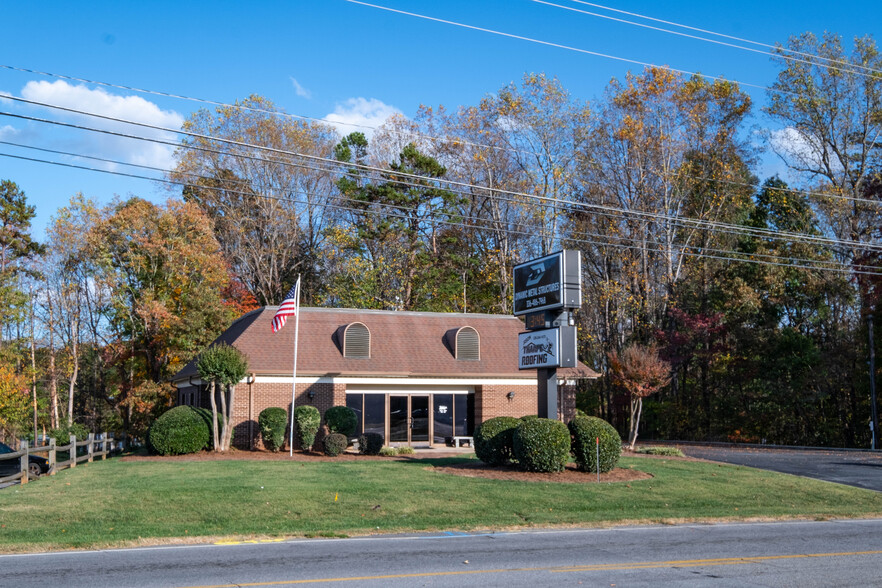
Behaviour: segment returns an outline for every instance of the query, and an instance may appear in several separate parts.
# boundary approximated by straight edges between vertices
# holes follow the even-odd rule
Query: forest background
[[[834,446],[868,446],[870,435],[869,329],[882,289],[882,60],[872,37],[857,39],[848,51],[837,36],[804,34],[777,50],[779,69],[764,110],[787,130],[765,138],[800,182],[756,177],[757,161],[745,122],[754,105],[737,84],[653,67],[610,82],[603,97],[590,104],[570,95],[556,78],[530,73],[468,107],[422,107],[412,120],[395,115],[369,137],[359,132],[342,137],[324,122],[289,116],[260,95],[193,113],[184,124],[165,205],[134,197],[103,206],[78,193],[54,216],[42,244],[32,239],[26,189],[7,177],[0,187],[0,430],[6,438],[80,427],[141,436],[155,417],[173,404],[174,390],[167,380],[246,310],[279,303],[299,275],[303,276],[303,305],[448,312],[511,313],[511,269],[516,263],[563,248],[582,251],[584,305],[577,315],[580,359],[605,376],[579,385],[578,406],[626,431],[630,396],[609,369],[620,351],[637,344],[653,350],[669,366],[670,382],[645,402],[641,437]]]

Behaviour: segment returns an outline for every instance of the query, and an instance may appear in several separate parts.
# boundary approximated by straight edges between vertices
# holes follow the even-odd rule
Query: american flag
[[[299,304],[300,276],[298,280],[285,297],[278,310],[272,320],[272,330],[274,334],[281,329],[286,323],[288,316],[296,316]]]

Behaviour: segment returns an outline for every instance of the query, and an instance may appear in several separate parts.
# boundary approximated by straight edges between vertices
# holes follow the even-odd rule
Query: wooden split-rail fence
[[[18,458],[20,463],[20,470],[14,474],[0,478],[0,483],[20,480],[21,485],[27,483],[29,479],[29,455],[46,455],[48,460],[48,470],[47,475],[53,475],[63,469],[76,467],[77,463],[90,462],[97,458],[105,460],[114,448],[114,440],[108,437],[107,432],[98,435],[90,434],[86,440],[78,441],[75,435],[71,435],[67,445],[57,445],[55,438],[50,438],[48,445],[30,447],[27,441],[20,441],[20,451],[0,455],[0,460],[10,460]],[[57,461],[58,452],[68,454],[68,459],[64,461]],[[85,448],[81,456],[78,448]]]

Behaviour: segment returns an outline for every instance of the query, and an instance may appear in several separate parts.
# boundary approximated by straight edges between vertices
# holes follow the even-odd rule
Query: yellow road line
[[[859,552],[846,552],[765,556],[750,556],[730,558],[722,558],[695,560],[678,560],[654,562],[644,562],[629,564],[603,564],[568,567],[564,568],[550,569],[551,572],[598,571],[609,569],[616,570],[623,569],[669,567],[691,567],[707,565],[711,566],[735,564],[746,564],[772,560],[808,558],[835,557],[870,555],[880,555],[882,551],[863,551]]]
[[[820,558],[877,555],[882,554],[882,550],[868,551],[780,555],[772,556],[753,556],[691,560],[678,560],[587,565],[583,566],[494,569],[415,573],[368,576],[285,580],[265,582],[196,586],[190,586],[185,588],[230,588],[276,586],[322,583],[434,577],[500,573],[545,571],[553,573],[567,573],[591,571],[621,571],[625,570],[734,565],[757,563],[765,561],[807,558]]]

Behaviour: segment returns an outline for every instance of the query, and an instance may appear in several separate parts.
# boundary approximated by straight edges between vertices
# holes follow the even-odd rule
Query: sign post
[[[581,306],[581,260],[579,251],[565,250],[544,257],[532,260],[514,267],[513,274],[515,316],[525,315],[525,326],[529,331],[519,334],[519,369],[537,369],[538,399],[538,415],[544,418],[558,418],[557,367],[575,367],[577,362],[576,343],[577,334],[572,312]]]

